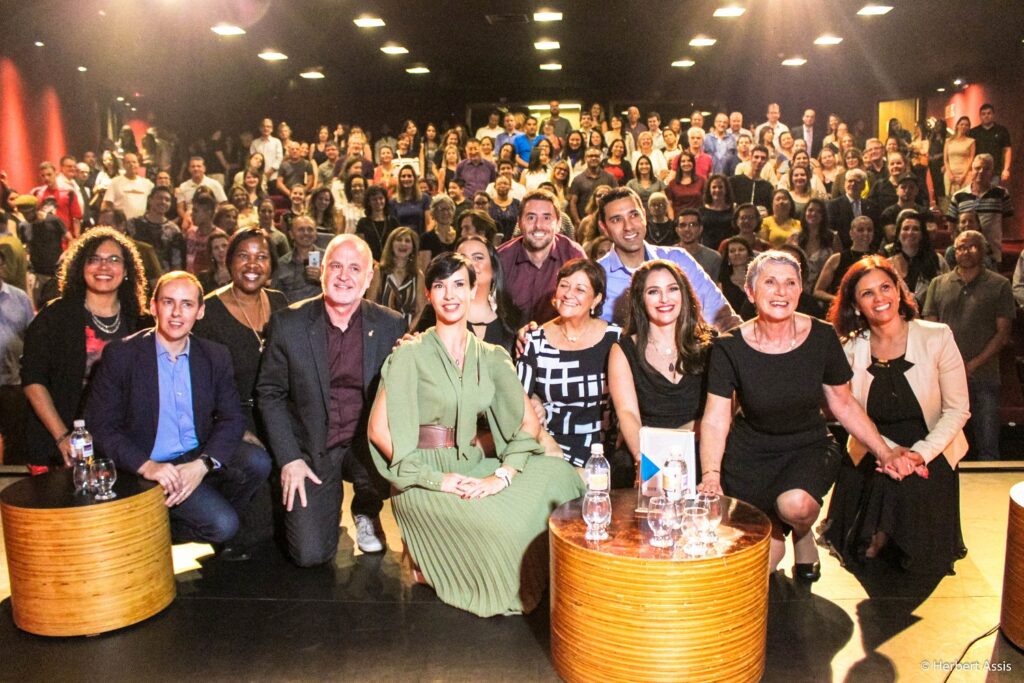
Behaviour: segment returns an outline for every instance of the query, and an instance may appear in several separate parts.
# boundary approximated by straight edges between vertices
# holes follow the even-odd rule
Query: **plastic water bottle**
[[[672,501],[681,500],[684,496],[687,480],[687,467],[681,452],[677,449],[672,449],[662,468],[661,486],[665,496]]]
[[[603,445],[599,443],[594,443],[591,448],[591,455],[586,464],[585,469],[587,487],[589,491],[599,491],[610,492],[610,466],[604,455]]]
[[[74,430],[70,437],[70,442],[72,458],[76,460],[81,460],[91,465],[94,453],[93,448],[93,439],[91,435],[85,428],[85,421],[80,419],[73,422],[73,426]]]

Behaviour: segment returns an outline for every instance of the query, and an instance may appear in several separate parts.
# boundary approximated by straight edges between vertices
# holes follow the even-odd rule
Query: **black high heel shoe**
[[[819,580],[821,575],[819,561],[812,563],[795,563],[793,567],[793,578],[808,582],[815,582]]]

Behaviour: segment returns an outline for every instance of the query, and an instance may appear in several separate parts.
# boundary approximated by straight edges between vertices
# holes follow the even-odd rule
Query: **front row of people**
[[[459,253],[438,256],[425,274],[427,297],[438,323],[430,331],[392,351],[406,327],[400,315],[362,299],[374,275],[370,250],[359,237],[345,235],[334,238],[323,256],[323,294],[274,314],[264,337],[261,323],[249,325],[263,358],[255,386],[259,420],[280,474],[288,549],[303,567],[330,561],[336,553],[343,477],[355,482],[354,513],[360,537],[374,538],[374,521],[389,490],[403,538],[423,577],[445,601],[482,616],[531,610],[545,586],[543,549],[535,543],[552,508],[583,493],[581,481],[567,461],[580,444],[562,444],[566,459],[545,457],[550,440],[519,379],[534,383],[559,368],[543,368],[545,338],[558,357],[606,338],[608,328],[594,325],[605,293],[604,269],[569,262],[553,301],[562,318],[535,333],[538,361],[515,370],[507,353],[478,339],[467,325],[479,268]],[[789,253],[765,252],[751,262],[744,286],[758,317],[715,339],[684,273],[671,261],[652,260],[635,270],[625,329],[610,348],[611,392],[629,456],[638,457],[635,433],[639,425],[683,427],[697,419],[706,400],[701,427],[702,489],[733,495],[757,505],[775,521],[772,568],[782,559],[784,534],[793,531],[797,576],[814,581],[819,573],[811,528],[831,483],[839,479],[825,537],[848,562],[890,549],[910,568],[947,572],[964,551],[959,531],[956,463],[963,454],[961,429],[968,416],[964,367],[947,327],[917,321],[914,301],[887,260],[872,256],[850,267],[831,309],[835,329],[795,312],[802,282],[799,263]],[[158,281],[150,307],[156,326],[123,339],[136,325],[107,334],[110,344],[89,387],[86,416],[100,451],[164,488],[176,539],[213,541],[229,559],[245,552],[230,545],[248,504],[269,476],[270,458],[249,427],[226,349],[189,333],[205,312],[202,288],[192,275],[173,271]],[[64,307],[92,314],[118,312],[134,281],[132,245],[113,233],[94,231],[81,240],[84,292],[65,287]],[[252,289],[230,300],[249,323],[243,299],[259,303],[258,262],[269,244],[235,248],[254,266],[229,286]],[[820,414],[822,398],[851,435],[850,460],[843,463]],[[942,500],[942,519],[921,517]],[[62,426],[46,425],[61,450]],[[102,315],[95,323],[108,332],[115,324]]]

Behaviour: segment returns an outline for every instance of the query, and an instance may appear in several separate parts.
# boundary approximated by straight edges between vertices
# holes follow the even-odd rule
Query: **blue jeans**
[[[986,379],[968,378],[968,386],[971,416],[967,424],[972,454],[977,460],[986,461],[999,460],[999,438],[1000,428],[999,409],[1000,383],[999,379]]]
[[[186,500],[170,509],[171,533],[174,542],[192,542],[222,544],[231,540],[238,531],[240,514],[251,501],[258,488],[268,479],[271,468],[270,456],[263,449],[242,441],[229,464],[208,473],[200,484]],[[173,463],[180,464],[196,459],[200,453],[195,452],[181,457]]]

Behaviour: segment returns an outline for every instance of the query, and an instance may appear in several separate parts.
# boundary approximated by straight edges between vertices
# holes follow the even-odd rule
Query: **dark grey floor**
[[[141,624],[97,637],[53,639],[24,634],[12,624],[9,598],[0,602],[0,681],[162,680],[530,681],[557,680],[550,663],[547,605],[528,617],[478,618],[440,603],[430,589],[411,584],[399,565],[399,554],[360,555],[346,541],[333,566],[302,570],[286,562],[271,542],[259,547],[249,563],[223,563],[211,557],[200,558],[194,569],[177,557],[179,595],[167,611]],[[1024,475],[1017,473],[963,475],[964,533],[971,554],[957,565],[957,575],[932,584],[914,582],[883,564],[855,577],[825,557],[823,579],[811,588],[794,582],[781,573],[771,579],[767,681],[939,681],[967,643],[998,622],[1008,489]],[[964,661],[980,670],[956,672],[951,681],[1024,681],[1024,655],[996,634],[973,646]],[[1010,673],[983,672],[985,660],[1011,667]],[[0,597],[8,593],[5,565],[0,568]]]

